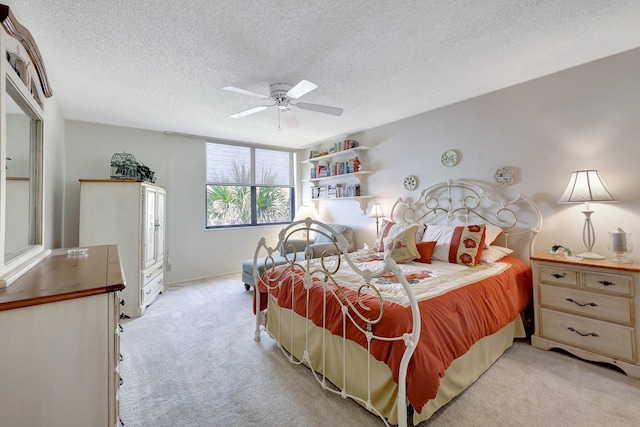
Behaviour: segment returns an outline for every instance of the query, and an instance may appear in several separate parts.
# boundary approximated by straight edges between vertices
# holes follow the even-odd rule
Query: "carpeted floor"
[[[170,286],[146,312],[144,317],[122,321],[121,352],[124,358],[119,368],[124,382],[120,389],[120,417],[126,427],[292,426],[379,426],[383,423],[354,402],[321,390],[307,368],[289,364],[270,338],[263,334],[262,342],[254,342],[254,318],[252,314],[252,292],[245,291],[238,274]],[[565,353],[535,349],[525,342],[516,342],[476,383],[420,426],[640,426],[640,382],[610,367],[583,361]]]

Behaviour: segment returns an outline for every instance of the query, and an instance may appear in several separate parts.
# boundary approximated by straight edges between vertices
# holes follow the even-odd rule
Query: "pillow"
[[[383,240],[389,233],[392,227],[397,224],[395,222],[387,220],[386,218],[383,218],[380,223],[378,234],[376,240],[372,249],[375,252],[380,252],[384,251],[384,245]]]
[[[432,241],[428,242],[419,242],[415,244],[420,255],[419,258],[415,259],[416,262],[427,263],[430,265],[433,251],[437,243],[436,241]]]
[[[489,248],[492,243],[495,242],[498,237],[503,231],[503,229],[495,225],[488,223],[484,225],[486,226],[485,236],[485,244],[484,248]]]
[[[384,238],[384,255],[385,259],[392,258],[397,263],[402,263],[414,260],[421,256],[416,247],[415,235],[416,237],[417,226],[412,226],[394,235]]]
[[[428,225],[423,237],[422,241],[438,241],[433,251],[432,259],[447,262],[473,266],[477,264],[482,252],[484,245],[486,225],[482,224],[474,224],[476,225],[456,226],[450,226]]]
[[[498,261],[508,255],[514,252],[513,250],[505,247],[494,245],[492,245],[487,248],[483,249],[481,256],[479,258],[479,263],[492,264]]]
[[[418,224],[410,225],[400,224],[386,219],[382,219],[377,237],[372,250],[375,252],[384,252],[384,239],[385,237],[394,235],[411,227],[416,226],[416,242],[420,242],[427,226],[426,224]]]

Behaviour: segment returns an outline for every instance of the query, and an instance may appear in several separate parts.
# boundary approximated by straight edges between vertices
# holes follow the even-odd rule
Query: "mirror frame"
[[[44,123],[45,119],[43,97],[51,97],[52,93],[40,53],[33,38],[27,29],[18,22],[8,6],[0,5],[0,22],[3,30],[0,34],[0,104],[0,289],[8,286],[52,252],[44,246],[45,235],[44,220],[45,216],[44,199]],[[6,150],[7,146],[6,119],[7,96],[12,96],[13,100],[20,106],[31,119],[32,139],[35,138],[35,145],[31,140],[30,156],[35,156],[35,161],[30,161],[30,176],[34,181],[36,192],[30,200],[34,203],[35,227],[33,238],[35,243],[7,260],[5,254],[6,216]],[[19,75],[7,58],[11,52],[18,57],[20,63],[18,67]],[[21,47],[28,57],[20,56],[23,52],[15,52]]]

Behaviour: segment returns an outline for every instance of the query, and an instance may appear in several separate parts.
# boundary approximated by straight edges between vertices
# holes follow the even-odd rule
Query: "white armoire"
[[[166,192],[164,188],[147,182],[123,180],[103,180],[81,179],[80,188],[79,246],[87,246],[107,244],[117,244],[127,284],[121,296],[124,301],[122,312],[129,317],[138,317],[143,315],[146,308],[164,291],[165,221]]]

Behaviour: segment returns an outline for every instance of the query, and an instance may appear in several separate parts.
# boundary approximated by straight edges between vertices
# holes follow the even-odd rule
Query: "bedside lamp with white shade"
[[[605,257],[593,252],[592,249],[595,243],[595,237],[594,228],[591,219],[591,215],[594,211],[590,209],[590,202],[602,202],[617,201],[607,188],[597,170],[582,170],[572,172],[569,182],[564,192],[559,200],[561,203],[584,202],[586,207],[582,212],[585,216],[585,222],[583,228],[583,241],[588,251],[577,256],[587,259],[604,259]]]
[[[369,213],[368,217],[377,219],[376,220],[376,236],[378,235],[379,231],[379,218],[380,218],[384,217],[384,213],[383,213],[380,205],[377,201],[373,203]]]

